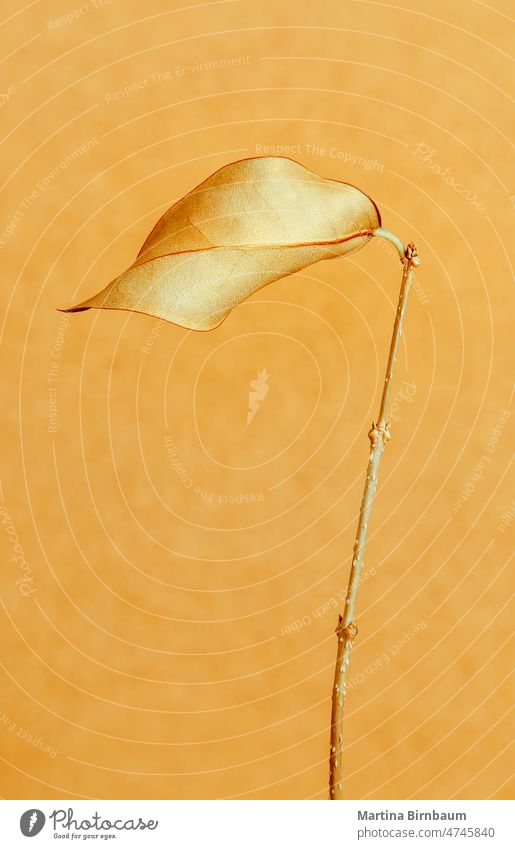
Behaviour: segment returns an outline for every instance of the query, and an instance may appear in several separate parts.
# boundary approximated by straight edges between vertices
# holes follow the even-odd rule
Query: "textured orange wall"
[[[336,605],[346,582],[367,453],[366,432],[376,411],[401,270],[388,248],[376,242],[351,258],[321,263],[258,292],[213,333],[197,334],[131,313],[58,314],[55,310],[94,293],[130,263],[156,218],[174,201],[224,163],[258,153],[285,152],[323,176],[353,182],[376,199],[387,227],[416,242],[423,261],[410,302],[396,381],[393,435],[383,461],[359,603],[360,632],[353,652],[346,729],[347,794],[355,798],[504,798],[510,794],[510,569],[515,509],[510,483],[513,437],[509,254],[514,202],[509,174],[509,3],[415,1],[396,4],[345,0],[307,4],[277,0],[194,3],[160,0],[43,0],[25,5],[7,0],[2,3],[2,203],[0,240],[2,317],[1,610],[1,795],[10,798],[325,798],[327,775],[329,703],[335,649]],[[249,383],[265,368],[270,389],[247,427]]]

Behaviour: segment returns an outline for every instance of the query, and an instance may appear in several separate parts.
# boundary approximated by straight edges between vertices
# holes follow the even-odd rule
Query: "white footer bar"
[[[318,847],[341,847],[345,849],[364,847],[411,847],[416,840],[420,849],[433,846],[507,849],[514,846],[513,803],[508,801],[377,801],[373,802],[273,801],[228,801],[100,800],[96,801],[28,800],[1,800],[0,805],[1,845],[7,847],[76,845],[125,847],[136,846],[151,849],[192,847],[234,849],[298,849]]]

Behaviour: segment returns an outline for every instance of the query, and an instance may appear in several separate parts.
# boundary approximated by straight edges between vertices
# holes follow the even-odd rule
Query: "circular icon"
[[[29,837],[37,835],[42,829],[45,823],[45,815],[40,809],[29,809],[23,813],[20,819],[20,829],[23,835]]]

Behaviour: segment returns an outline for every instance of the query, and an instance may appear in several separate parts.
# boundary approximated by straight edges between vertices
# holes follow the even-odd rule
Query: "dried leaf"
[[[354,186],[317,176],[293,160],[280,157],[263,157],[242,160],[223,167],[170,208],[154,227],[133,264],[99,293],[65,312],[73,312],[93,308],[128,310],[149,314],[193,330],[209,330],[217,327],[234,307],[263,286],[321,260],[354,252],[364,245],[380,225],[380,215],[373,201]]]

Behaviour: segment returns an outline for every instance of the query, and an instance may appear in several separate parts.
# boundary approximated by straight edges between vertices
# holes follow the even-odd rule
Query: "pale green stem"
[[[386,442],[390,439],[389,424],[387,419],[393,374],[399,342],[401,337],[408,295],[415,269],[419,262],[415,246],[410,243],[405,251],[398,237],[380,227],[374,235],[385,237],[395,244],[402,258],[403,268],[402,281],[394,324],[378,420],[369,431],[370,446],[365,485],[361,505],[343,616],[339,616],[336,632],[338,641],[332,703],[330,745],[330,799],[337,800],[343,798],[343,765],[342,761],[343,741],[343,717],[347,683],[347,672],[353,641],[357,633],[355,614],[357,594],[363,562],[367,531],[374,497],[376,490],[380,460]]]

